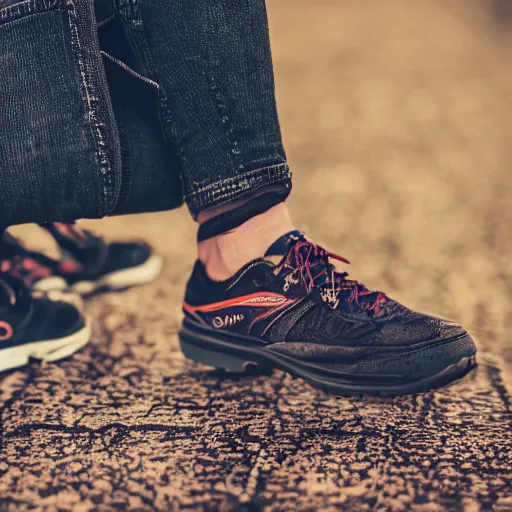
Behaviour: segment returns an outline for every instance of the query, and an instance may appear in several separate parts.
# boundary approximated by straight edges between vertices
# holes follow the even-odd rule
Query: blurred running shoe
[[[2,236],[0,255],[0,271],[8,272],[16,278],[22,279],[29,288],[40,291],[68,290],[84,295],[106,290],[119,290],[151,282],[159,275],[162,267],[162,258],[155,254],[150,245],[142,241],[106,243],[102,238],[73,224],[54,223],[41,226],[53,236],[59,247],[62,256],[58,261],[38,252],[29,250],[7,232]]]

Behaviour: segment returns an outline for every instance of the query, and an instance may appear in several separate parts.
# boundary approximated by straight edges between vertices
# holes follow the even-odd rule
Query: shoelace
[[[291,285],[302,283],[308,293],[315,287],[320,288],[322,299],[335,310],[343,299],[347,303],[355,303],[359,309],[379,314],[388,299],[383,293],[370,290],[365,286],[357,281],[348,279],[348,272],[338,272],[329,260],[331,258],[350,265],[348,260],[341,256],[327,251],[321,247],[305,238],[301,238],[292,245],[280,267],[285,271],[285,292]],[[341,296],[343,292],[348,292],[343,298]],[[286,274],[286,270],[292,271]]]

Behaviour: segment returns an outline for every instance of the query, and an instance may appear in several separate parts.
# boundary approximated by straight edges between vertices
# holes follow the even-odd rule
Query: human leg
[[[198,259],[187,287],[184,306],[185,319],[180,334],[181,347],[186,356],[198,362],[238,371],[252,363],[284,370],[313,384],[342,394],[363,393],[397,394],[420,391],[449,382],[465,373],[475,365],[475,345],[468,333],[455,323],[414,312],[381,292],[371,290],[334,266],[333,260],[347,261],[330,253],[294,229],[285,207],[280,201],[265,203],[266,191],[271,195],[273,182],[248,182],[241,188],[255,164],[250,150],[240,150],[247,141],[239,134],[250,133],[249,149],[253,140],[273,140],[275,145],[258,146],[259,150],[278,147],[283,160],[275,108],[263,108],[255,117],[238,110],[237,105],[274,105],[273,80],[258,80],[258,89],[240,88],[236,75],[247,77],[253,60],[247,58],[245,49],[256,47],[255,67],[266,77],[271,76],[271,63],[267,37],[253,36],[267,31],[265,16],[251,17],[251,9],[241,14],[249,16],[243,21],[232,11],[233,2],[225,0],[203,5],[199,2],[187,5],[177,3],[183,15],[176,18],[182,24],[194,11],[200,27],[187,26],[194,34],[170,49],[155,36],[152,41],[158,48],[158,60],[170,64],[178,61],[177,79],[189,64],[186,91],[177,90],[167,104],[172,106],[168,129],[177,142],[182,162],[186,200],[193,216],[200,221]],[[224,29],[219,34],[229,34],[220,50],[214,47],[221,42],[211,28],[220,24]],[[141,3],[142,17],[155,15],[156,4]],[[195,102],[205,108],[203,114],[193,111]],[[190,43],[191,55],[184,51],[183,41]],[[283,183],[289,188],[288,176],[281,175]],[[224,116],[230,123],[228,131],[223,123]],[[252,2],[251,6],[263,7],[263,2]],[[208,55],[204,67],[199,56]],[[244,24],[253,30],[239,31]],[[285,162],[277,168],[284,173]]]
[[[131,7],[121,7],[119,14],[122,27],[133,52],[136,70],[158,84],[161,115],[164,128],[178,155],[185,200],[194,218],[206,210],[243,200],[244,204],[257,195],[275,195],[275,205],[288,195],[291,187],[291,178],[281,138],[274,94],[273,73],[264,1],[202,0],[191,2],[180,0],[174,2],[137,0]],[[250,207],[259,213],[260,205],[255,203]]]

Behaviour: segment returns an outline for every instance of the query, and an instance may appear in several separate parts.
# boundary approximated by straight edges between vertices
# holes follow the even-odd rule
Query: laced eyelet
[[[291,246],[286,257],[280,267],[279,272],[285,269],[289,273],[285,275],[283,291],[287,291],[292,284],[302,284],[308,293],[317,287],[320,291],[320,297],[336,310],[341,301],[356,305],[360,310],[380,312],[386,301],[384,294],[370,290],[356,280],[348,279],[348,272],[337,272],[334,266],[329,260],[329,257],[348,264],[348,260],[330,252],[302,237]],[[343,300],[340,296],[341,291],[349,291],[348,297]],[[365,298],[364,302],[359,300]]]

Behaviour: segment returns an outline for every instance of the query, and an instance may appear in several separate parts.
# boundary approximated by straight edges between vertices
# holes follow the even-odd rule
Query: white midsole
[[[86,280],[77,282],[69,288],[76,293],[84,295],[90,294],[101,288],[106,287],[113,290],[126,288],[132,286],[146,284],[154,280],[161,272],[163,261],[161,257],[157,255],[153,255],[144,263],[138,266],[110,273],[106,275],[102,278],[95,281],[90,281]]]
[[[63,291],[67,289],[68,285],[65,279],[61,277],[57,276],[51,276],[42,279],[38,281],[33,285],[32,289],[36,291],[48,292],[57,290],[58,291]]]
[[[34,358],[52,362],[70,356],[88,343],[90,338],[90,328],[86,324],[82,329],[68,336],[52,340],[27,343],[18,346],[0,349],[0,372],[27,364],[30,358]]]

